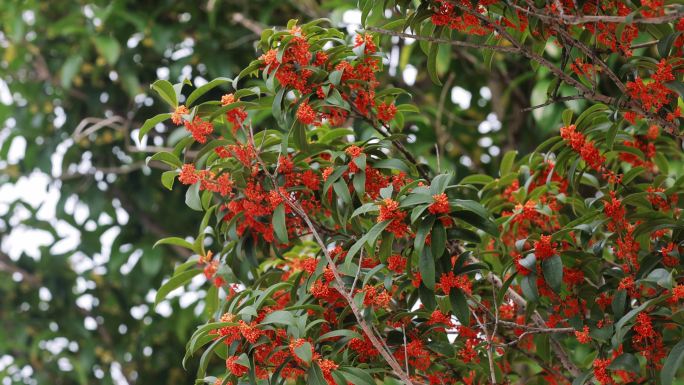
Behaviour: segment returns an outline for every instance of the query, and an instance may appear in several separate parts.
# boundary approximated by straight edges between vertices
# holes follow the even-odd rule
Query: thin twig
[[[255,21],[248,18],[242,13],[237,12],[232,14],[232,22],[239,24],[248,29],[254,33],[260,36],[265,28],[261,23]]]
[[[406,148],[400,141],[396,140],[390,140],[391,142],[398,151],[401,152],[408,161],[416,166],[418,172],[422,178],[429,182],[431,177],[427,174],[424,170],[420,168],[417,160]],[[388,138],[390,135],[388,126],[384,124],[378,125],[375,121],[368,117],[363,114],[359,111],[352,105],[352,108],[356,115],[360,117],[368,123],[379,133],[385,138]]]
[[[484,319],[481,322],[480,320],[475,312],[471,312],[474,318],[484,333],[487,344],[486,351],[487,351],[488,361],[490,372],[490,382],[492,385],[496,385],[496,374],[494,370],[494,365],[492,345],[492,341],[493,335],[490,335],[486,326],[486,323]]]
[[[578,95],[572,95],[574,96],[569,96],[552,98],[541,104],[521,109],[521,112],[526,112],[545,107],[549,105],[561,102],[569,101],[574,100],[581,100],[586,99],[582,96]]]
[[[546,13],[542,13],[536,8],[532,10],[520,8],[523,12],[543,20],[556,22],[562,24],[572,25],[590,23],[598,23],[637,24],[661,24],[675,21],[684,16],[684,12],[679,11],[661,16],[653,17],[631,18],[627,16],[593,15],[567,15],[562,13],[559,15],[551,15]]]
[[[406,38],[410,38],[415,40],[431,42],[432,43],[446,44],[459,47],[481,49],[489,49],[500,52],[513,53],[519,52],[519,49],[512,47],[472,43],[463,41],[451,40],[429,36],[424,36],[402,32],[395,31],[374,27],[366,27],[366,30],[378,33],[385,35]]]

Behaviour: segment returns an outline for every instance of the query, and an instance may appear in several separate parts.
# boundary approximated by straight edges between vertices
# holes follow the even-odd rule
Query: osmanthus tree
[[[172,167],[161,176],[165,187],[187,188],[186,205],[205,213],[194,241],[170,237],[159,242],[186,247],[194,253],[157,292],[157,300],[201,274],[207,276],[205,304],[211,317],[195,331],[187,346],[186,361],[199,357],[198,383],[233,384],[477,384],[526,383],[673,384],[684,359],[684,281],[681,254],[684,230],[678,198],[683,191],[680,133],[682,97],[684,10],[677,3],[608,1],[360,1],[366,31],[349,38],[320,20],[304,24],[293,21],[284,29],[265,30],[259,44],[261,55],[235,79],[220,78],[186,93],[182,84],[159,81],[152,86],[173,111],[149,119],[141,129],[141,136],[166,119],[188,131],[171,151],[151,157]],[[375,76],[383,69],[383,55],[377,50],[383,35],[417,39],[428,56],[426,70],[439,83],[434,67],[439,43],[476,52],[486,63],[498,51],[530,62],[532,71],[550,71],[557,80],[548,91],[549,104],[579,98],[591,104],[578,114],[569,109],[558,117],[559,134],[545,141],[532,154],[505,153],[497,175],[458,175],[431,169],[406,147],[407,121],[421,116],[408,91],[381,84]],[[235,88],[220,99],[203,101],[205,93],[222,85]],[[561,96],[560,89],[576,92]],[[550,54],[561,49],[560,59]]]

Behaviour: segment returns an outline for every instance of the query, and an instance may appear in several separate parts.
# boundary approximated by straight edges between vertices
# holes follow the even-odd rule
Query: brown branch
[[[248,18],[242,13],[237,12],[233,13],[232,20],[233,22],[241,25],[256,34],[260,36],[265,28],[261,23],[255,21]]]
[[[570,333],[575,331],[575,329],[570,327],[564,328],[554,328],[534,326],[524,325],[518,324],[514,322],[499,320],[498,323],[503,326],[511,328],[518,328],[527,331],[535,333]]]
[[[562,363],[563,367],[575,377],[579,376],[580,372],[576,365],[572,362],[563,348],[555,339],[549,339],[554,346],[554,353]],[[522,309],[527,309],[527,301],[510,287],[507,290],[506,295],[512,300]],[[503,288],[503,281],[497,276],[490,271],[485,278],[488,280],[498,288]],[[546,328],[546,323],[539,313],[536,310],[532,315],[532,319],[539,328]]]
[[[598,66],[602,68],[604,73],[613,81],[620,91],[623,94],[627,92],[626,86],[624,84],[606,63],[597,56],[592,50],[579,40],[575,39],[564,29],[554,25],[554,30],[558,33],[570,44],[576,47],[586,55],[592,59],[592,62],[598,64]]]
[[[619,16],[589,15],[582,16],[566,15],[560,19],[565,24],[569,24],[573,25],[587,23],[594,23],[598,22],[611,23],[643,24],[660,24],[674,21],[684,17],[684,12],[677,12],[657,17],[643,18],[632,18],[630,21],[629,17]]]
[[[637,18],[626,16],[594,15],[571,15],[565,14],[563,8],[559,8],[559,14],[555,15],[541,12],[538,8],[531,10],[520,7],[516,5],[512,5],[516,8],[530,15],[548,22],[554,22],[560,24],[572,25],[603,22],[604,23],[627,24],[660,24],[674,21],[684,17],[684,11],[677,11],[673,13],[655,17],[647,17]]]
[[[396,140],[390,140],[396,149],[403,154],[406,159],[412,164],[415,165],[421,177],[428,182],[431,180],[428,174],[418,166],[419,164],[418,160],[412,155],[400,141]],[[352,105],[353,112],[372,126],[373,129],[380,134],[385,138],[388,138],[390,135],[388,126],[384,124],[378,124],[377,122],[363,114],[357,109]]]
[[[519,52],[519,49],[512,47],[472,43],[463,41],[451,40],[428,36],[424,36],[378,28],[374,27],[366,27],[366,30],[386,35],[412,39],[434,43],[447,44],[458,47],[481,49],[491,49],[500,52],[515,53]]]
[[[562,102],[574,100],[581,100],[586,99],[582,96],[578,95],[573,95],[575,96],[569,96],[552,98],[541,104],[521,109],[521,112],[526,112],[545,107],[546,106],[557,103]]]
[[[345,288],[344,283],[333,259],[329,252],[327,247],[316,227],[306,212],[301,206],[298,201],[286,195],[278,188],[277,175],[270,173],[266,164],[257,152],[255,157],[263,171],[274,185],[275,189],[283,200],[306,224],[321,250],[334,277],[334,282],[332,285],[348,304],[359,325],[374,347],[388,364],[396,376],[408,385],[414,384],[408,373],[403,370],[401,366],[388,350],[386,346],[380,339],[374,330],[373,326],[368,324],[354,301],[353,297]],[[254,138],[253,128],[250,124],[249,131],[249,137],[252,147],[257,148]]]

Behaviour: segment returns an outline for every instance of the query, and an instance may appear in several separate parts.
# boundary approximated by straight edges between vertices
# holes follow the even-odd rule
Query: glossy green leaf
[[[171,107],[175,109],[178,105],[178,101],[175,89],[171,83],[165,80],[157,80],[152,84],[151,88],[156,91],[159,96]]]
[[[160,123],[171,118],[172,114],[170,113],[162,113],[164,114],[159,114],[151,118],[146,120],[143,125],[140,129],[138,135],[138,139],[140,140],[155,126]]]
[[[660,380],[662,385],[672,385],[678,370],[682,367],[682,363],[684,362],[684,340],[682,340],[674,346],[670,352],[667,357],[660,373]]]
[[[563,264],[560,256],[554,255],[542,261],[542,268],[544,279],[546,282],[555,292],[559,292],[561,288],[563,276]]]
[[[211,90],[219,86],[232,82],[234,80],[227,78],[223,77],[219,77],[214,79],[207,83],[199,87],[191,93],[185,101],[185,105],[189,107],[193,105],[196,100]]]
[[[175,289],[185,285],[191,281],[193,277],[201,273],[203,271],[199,269],[192,269],[181,273],[172,277],[162,285],[156,293],[154,305],[158,305],[169,293]]]

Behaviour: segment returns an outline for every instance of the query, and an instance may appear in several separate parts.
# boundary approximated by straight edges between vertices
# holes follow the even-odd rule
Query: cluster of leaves
[[[188,248],[195,254],[158,290],[157,299],[203,272],[210,286],[205,302],[212,317],[195,331],[186,348],[186,359],[203,349],[197,381],[220,384],[293,382],[319,384],[429,383],[434,384],[522,382],[583,384],[593,378],[601,384],[640,382],[671,384],[684,357],[682,305],[684,300],[680,246],[684,234],[678,204],[684,180],[679,169],[670,166],[682,153],[672,135],[678,133],[682,62],[675,52],[681,45],[669,7],[647,5],[636,10],[613,2],[596,11],[586,4],[583,9],[593,24],[608,16],[592,38],[590,25],[568,4],[513,6],[493,1],[479,3],[440,1],[394,4],[391,23],[378,30],[389,35],[408,26],[425,43],[429,71],[439,81],[433,66],[438,43],[463,43],[450,33],[480,36],[485,49],[518,53],[550,71],[594,104],[575,117],[570,109],[562,114],[560,133],[541,144],[535,152],[518,159],[516,151],[504,154],[496,178],[479,173],[459,179],[451,173],[433,172],[405,147],[405,118],[419,112],[400,88],[382,88],[375,74],[382,70],[377,37],[360,33],[352,41],[320,21],[263,32],[260,45],[263,54],[234,79],[217,79],[183,96],[184,85],[158,81],[152,86],[174,111],[148,119],[139,134],[168,119],[186,128],[188,134],[171,150],[151,157],[172,167],[161,179],[171,189],[177,179],[188,187],[186,205],[205,214],[194,242],[172,237],[159,242]],[[654,34],[662,59],[656,64],[642,57],[627,63],[643,80],[625,84],[631,98],[612,97],[622,82],[603,85],[615,75],[602,56],[630,57],[633,39]],[[550,34],[573,57],[575,68],[559,68],[542,56]],[[363,22],[384,20],[387,3],[362,1]],[[199,103],[210,89],[230,84],[236,92]],[[631,22],[634,17],[644,17],[657,31]],[[586,70],[582,57],[602,69]],[[549,97],[555,99],[559,83],[550,88]],[[221,365],[211,365],[213,357],[221,358]]]

